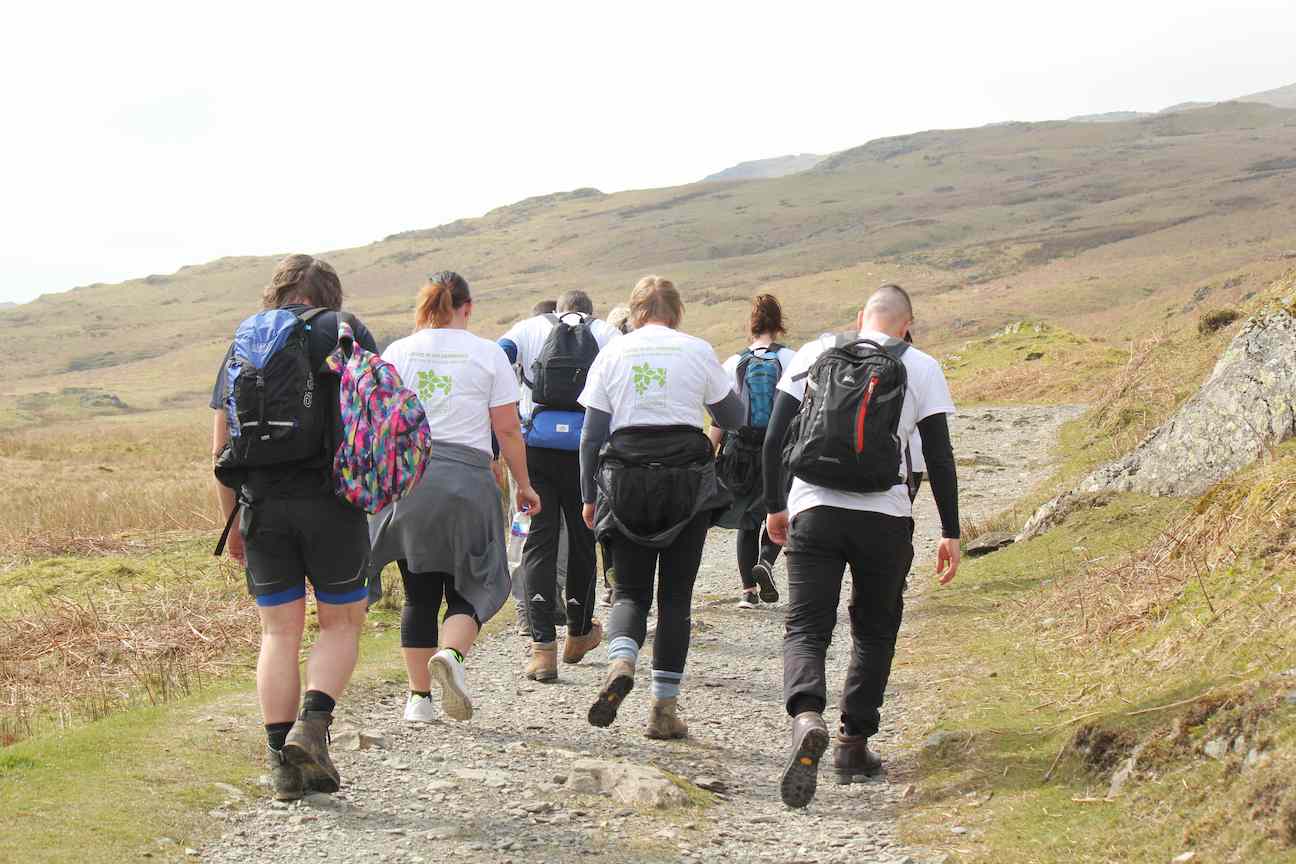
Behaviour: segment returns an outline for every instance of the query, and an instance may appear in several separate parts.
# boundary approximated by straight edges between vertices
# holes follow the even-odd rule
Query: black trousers
[[[881,707],[891,668],[903,611],[903,591],[913,558],[913,519],[830,507],[816,507],[798,514],[791,527],[788,550],[788,595],[783,653],[785,706],[791,715],[807,709],[822,712],[827,704],[825,658],[835,627],[844,569],[851,568],[852,584],[849,608],[852,648],[841,704],[842,722],[849,734],[873,736],[879,729]]]
[[[525,574],[527,614],[531,625],[532,639],[539,644],[555,641],[556,633],[552,618],[553,601],[557,593],[557,566],[560,526],[565,518],[568,555],[566,592],[568,598],[566,608],[569,636],[586,635],[591,628],[594,608],[596,559],[594,534],[586,527],[582,513],[579,453],[528,447],[526,452],[531,484],[541,498],[542,510],[533,518],[523,552],[522,565]]]
[[[481,623],[472,605],[455,591],[453,574],[439,572],[419,573],[409,571],[405,559],[397,562],[403,581],[405,598],[401,613],[400,635],[402,648],[438,648],[440,609],[443,596],[446,603],[445,617],[456,615],[467,615],[472,617],[480,627]]]
[[[772,568],[782,549],[780,545],[772,541],[763,525],[759,528],[739,528],[737,534],[737,554],[740,578],[744,589],[756,589],[756,583],[751,571],[758,560],[763,561]]]
[[[709,511],[696,516],[670,546],[663,549],[645,547],[615,534],[609,541],[614,562],[616,579],[608,628],[609,646],[619,637],[630,637],[642,648],[646,638],[647,620],[652,604],[655,581],[657,586],[658,618],[653,657],[653,670],[676,674],[672,681],[677,684],[686,664],[691,632],[691,604],[694,586],[712,516]]]

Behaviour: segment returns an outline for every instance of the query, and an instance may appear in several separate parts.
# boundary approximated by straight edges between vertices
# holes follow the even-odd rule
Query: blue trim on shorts
[[[265,595],[255,596],[256,605],[263,607],[270,607],[287,604],[303,598],[305,594],[305,585],[301,584],[281,591]]]
[[[343,605],[359,601],[368,597],[369,590],[367,584],[348,592],[339,594],[324,592],[316,590],[315,594],[317,602],[332,605]]]

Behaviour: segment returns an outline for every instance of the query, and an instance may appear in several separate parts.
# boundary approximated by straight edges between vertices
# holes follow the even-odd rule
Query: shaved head
[[[861,325],[865,325],[900,338],[913,320],[913,309],[911,300],[907,292],[897,284],[888,283],[877,289],[870,297],[861,314]]]

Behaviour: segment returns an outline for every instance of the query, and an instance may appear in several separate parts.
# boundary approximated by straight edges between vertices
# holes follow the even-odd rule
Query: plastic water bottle
[[[510,529],[507,551],[507,556],[510,566],[516,568],[521,562],[523,549],[529,532],[531,521],[530,515],[523,511],[518,511],[514,515]]]

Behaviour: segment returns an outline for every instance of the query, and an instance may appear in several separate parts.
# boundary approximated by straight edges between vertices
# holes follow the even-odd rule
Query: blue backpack
[[[739,394],[747,409],[747,420],[743,428],[726,432],[717,459],[717,476],[721,483],[738,498],[745,498],[758,493],[762,474],[762,448],[782,370],[778,355],[782,346],[773,344],[767,348],[748,349],[741,354],[736,373]]]
[[[741,354],[737,370],[738,392],[747,408],[747,429],[763,430],[768,426],[778,385],[783,370],[778,358],[782,346],[775,343],[766,348],[748,349]]]

